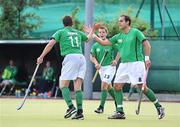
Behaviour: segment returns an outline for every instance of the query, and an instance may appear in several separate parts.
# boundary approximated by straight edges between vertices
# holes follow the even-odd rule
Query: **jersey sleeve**
[[[96,56],[95,48],[95,44],[91,47],[91,51],[90,52],[92,56]]]
[[[59,42],[61,35],[61,31],[60,30],[56,32],[52,35],[51,39],[55,39],[56,42]]]
[[[81,41],[83,42],[88,40],[88,38],[86,34],[80,31],[79,32],[80,36],[81,34]]]
[[[115,45],[117,42],[117,35],[114,36],[108,40],[113,44],[111,45]]]
[[[142,41],[146,40],[146,38],[142,32],[138,30],[137,29],[136,36],[140,42],[144,42]]]

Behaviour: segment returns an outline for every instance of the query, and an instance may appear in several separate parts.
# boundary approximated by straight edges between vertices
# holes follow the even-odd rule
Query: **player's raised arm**
[[[101,24],[99,23],[95,23],[97,24],[94,24],[92,28],[88,26],[84,26],[83,30],[87,33],[90,33],[88,35],[90,39],[93,38],[100,44],[103,45],[112,45],[112,44],[108,39],[104,40],[103,40],[100,38],[95,34],[93,33],[100,28]]]
[[[100,44],[105,46],[106,45],[112,45],[112,44],[108,39],[104,40],[103,40],[97,36],[98,35],[93,34],[93,38]]]

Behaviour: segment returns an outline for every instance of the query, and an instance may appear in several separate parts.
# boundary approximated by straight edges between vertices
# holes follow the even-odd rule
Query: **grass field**
[[[66,106],[63,100],[46,100],[28,99],[25,104],[23,108],[19,111],[15,110],[21,101],[20,99],[0,99],[0,127],[180,127],[180,103],[162,103],[166,110],[166,117],[162,120],[158,120],[156,111],[152,103],[148,102],[142,102],[142,105],[140,115],[138,116],[134,113],[137,106],[137,102],[124,102],[125,111],[126,115],[126,120],[108,120],[107,117],[113,113],[114,109],[114,105],[113,101],[107,101],[104,114],[95,114],[93,110],[97,108],[99,101],[90,100],[84,101],[84,110],[85,120],[78,120],[64,119],[64,114],[66,110]]]

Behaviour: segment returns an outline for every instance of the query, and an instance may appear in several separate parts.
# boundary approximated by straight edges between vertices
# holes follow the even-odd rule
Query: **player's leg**
[[[115,98],[114,95],[114,89],[112,87],[111,82],[113,78],[116,71],[116,67],[114,66],[109,65],[107,66],[101,67],[100,71],[98,72],[100,72],[100,76],[102,81],[101,86],[101,101],[100,105],[97,109],[97,110],[94,111],[97,113],[103,113],[104,109],[105,102],[107,98],[107,93],[108,91],[111,96],[112,96],[113,100]]]
[[[141,89],[142,87],[143,79],[145,72],[145,67],[144,62],[134,62],[131,64],[131,68],[130,72],[131,71],[130,75],[130,79],[133,85],[134,84],[140,84],[138,85]],[[155,96],[154,92],[149,88],[148,89],[147,85],[145,85],[144,91],[143,91],[147,98],[152,102],[153,102],[158,112],[158,118],[161,119],[165,116],[164,111],[164,109],[160,104],[158,100]]]
[[[115,92],[113,87],[112,84],[109,84],[108,87],[108,92],[113,99],[115,100]]]
[[[115,98],[116,103],[117,107],[116,105],[116,110],[115,114],[111,115],[113,116],[108,117],[108,119],[125,119],[125,115],[123,109],[123,92],[122,90],[124,83],[128,83],[129,81],[129,79],[127,73],[128,69],[127,71],[127,64],[122,63],[118,66],[120,67],[118,68],[114,82]]]
[[[71,55],[66,55],[66,56],[63,61],[62,66],[63,64],[61,71],[61,75],[59,79],[60,80],[59,83],[60,86],[58,87],[61,89],[62,93],[62,95],[66,103],[69,108],[68,108],[64,117],[67,118],[71,117],[73,113],[74,114],[76,112],[76,108],[74,106],[72,102],[72,100],[70,96],[69,84],[70,80],[73,80],[77,77],[75,77],[77,74],[77,68],[75,67],[76,65],[76,58],[73,58],[76,56],[69,54]]]
[[[0,85],[1,85],[2,89],[1,90],[0,95],[1,97],[3,93],[7,86],[8,85],[4,85],[6,84],[6,80],[3,80]]]
[[[103,113],[104,109],[105,102],[107,98],[107,92],[108,84],[106,82],[102,82],[101,85],[101,92],[100,103],[99,107],[94,111],[97,113]]]
[[[108,117],[108,119],[125,119],[125,115],[123,109],[123,93],[122,89],[124,84],[119,83],[115,83],[114,85],[115,93],[115,99],[117,107],[116,105],[116,111],[113,115]]]
[[[151,89],[146,86],[145,87],[144,91],[143,91],[147,98],[152,102],[153,102],[155,107],[156,107],[158,115],[158,118],[161,119],[165,116],[164,107],[163,108],[159,101],[156,97],[154,93]],[[142,87],[142,85],[139,86]]]
[[[74,117],[71,118],[74,119],[78,119],[82,120],[84,119],[83,110],[83,104],[82,106],[83,100],[83,96],[81,88],[82,84],[83,81],[85,76],[86,70],[86,61],[84,56],[82,55],[77,55],[75,61],[74,59],[72,60],[76,62],[76,66],[73,68],[76,68],[77,72],[78,70],[77,74],[74,70],[73,73],[76,73],[76,76],[74,80],[74,87],[76,100],[77,108],[77,112]]]
[[[80,78],[76,78],[78,79],[74,80],[74,85],[75,95],[77,108],[77,112],[76,116],[71,119],[84,119],[83,112],[83,106],[82,108],[83,100],[83,96],[81,88],[83,80]]]
[[[69,84],[69,80],[60,80],[60,87],[62,94],[63,97],[68,107],[68,108],[64,117],[64,118],[68,118],[72,116],[72,113],[73,115],[76,111],[76,108],[74,106],[72,102],[72,100],[70,96]]]

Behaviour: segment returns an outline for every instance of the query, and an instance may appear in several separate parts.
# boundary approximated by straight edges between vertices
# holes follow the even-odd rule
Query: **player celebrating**
[[[116,66],[119,59],[119,55],[117,52],[117,55],[115,59],[114,58],[114,48],[111,46],[103,46],[98,43],[96,43],[92,45],[90,59],[94,64],[96,69],[99,70],[100,77],[102,82],[101,85],[101,101],[99,107],[94,111],[97,113],[103,113],[104,109],[105,102],[107,97],[107,90],[110,95],[111,95],[114,100],[114,90],[112,86],[111,82],[115,74],[116,70]],[[107,37],[108,32],[107,28],[103,26],[101,26],[98,31],[98,35],[102,40],[106,40],[106,35]],[[106,51],[108,52],[106,56],[105,57],[104,61],[101,66],[100,64],[100,60],[101,61]]]
[[[86,62],[85,58],[82,53],[82,50],[81,43],[90,39],[90,35],[86,36],[86,34],[72,28],[73,22],[71,17],[66,15],[63,19],[64,28],[59,30],[54,34],[52,36],[50,41],[45,48],[40,56],[37,60],[37,64],[43,63],[43,59],[48,52],[50,52],[55,43],[59,43],[60,47],[61,55],[65,57],[62,63],[62,66],[61,75],[59,79],[60,81],[60,86],[62,93],[62,95],[66,103],[69,108],[66,112],[64,118],[68,118],[72,116],[75,112],[76,114],[72,119],[84,119],[83,112],[82,103],[83,97],[81,89],[82,83],[85,75],[86,69]],[[69,85],[70,80],[73,80],[74,85],[75,95],[77,106],[77,113],[76,113],[76,109],[73,104],[70,96]]]
[[[112,37],[111,39],[107,40],[103,40],[94,35],[95,40],[98,42],[102,45],[114,45],[116,44],[121,45],[119,49],[120,56],[121,58],[121,62],[117,71],[114,82],[116,105],[117,103],[116,113],[108,118],[111,119],[125,119],[125,115],[123,109],[123,95],[122,88],[124,84],[125,83],[129,83],[129,82],[133,85],[140,85],[138,86],[142,87],[143,82],[142,80],[145,73],[145,69],[150,67],[151,63],[150,58],[149,60],[151,46],[150,45],[148,41],[142,33],[138,29],[132,28],[130,27],[131,23],[131,21],[130,17],[125,15],[121,15],[119,19],[119,25],[122,31],[122,33],[120,33]],[[164,109],[156,98],[153,91],[149,88],[146,85],[143,92],[151,102],[153,102],[157,110],[158,114],[158,118],[161,119],[165,116]],[[143,48],[144,50],[145,57],[144,58],[143,52]]]

